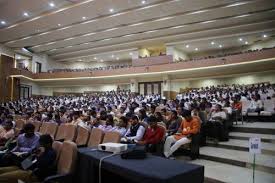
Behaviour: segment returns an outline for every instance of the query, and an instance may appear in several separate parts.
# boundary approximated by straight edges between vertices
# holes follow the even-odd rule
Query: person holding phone
[[[39,140],[39,147],[32,152],[31,156],[29,156],[30,162],[26,163],[22,163],[26,161],[25,160],[22,162],[20,167],[18,166],[14,166],[4,167],[0,168],[0,182],[11,183],[17,183],[19,179],[20,180],[30,183],[35,182],[42,181],[47,177],[55,174],[56,170],[56,152],[52,149],[52,145],[53,141],[50,135],[46,134],[47,135],[42,135]]]
[[[191,136],[196,134],[199,133],[200,129],[200,122],[198,118],[196,117],[192,117],[191,112],[192,111],[185,111],[185,113],[183,115],[184,118],[179,128],[177,133],[173,135],[167,137],[164,146],[164,156],[167,158],[169,158],[179,147],[183,145],[191,142]]]

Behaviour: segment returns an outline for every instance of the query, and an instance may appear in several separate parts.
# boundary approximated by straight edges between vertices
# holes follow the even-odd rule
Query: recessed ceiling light
[[[113,55],[110,57],[114,58],[114,55]]]
[[[214,45],[216,43],[212,41],[211,44],[212,45]]]
[[[49,3],[50,8],[51,7],[55,7],[55,5],[52,1],[51,3]]]
[[[1,24],[4,25],[7,23],[5,21],[1,21]]]
[[[111,12],[113,12],[115,10],[111,8],[111,9],[108,10]]]
[[[195,51],[198,51],[198,48],[195,48]]]
[[[248,43],[246,40],[245,44],[247,45]]]
[[[222,45],[219,45],[219,48],[222,48]]]
[[[82,59],[80,59],[77,61],[82,61]]]
[[[30,15],[26,12],[25,12],[22,14],[26,17],[28,17]]]
[[[241,38],[239,38],[239,41],[243,41],[243,39]]]
[[[187,48],[189,48],[189,45],[184,46]]]
[[[87,42],[83,44],[87,45],[90,43]]]
[[[103,58],[102,60],[101,58],[100,62],[104,62]]]
[[[147,2],[144,0],[142,2],[142,4],[145,4]]]
[[[20,55],[19,57],[18,55],[18,59],[21,59]]]
[[[132,56],[134,54],[131,52],[128,54]]]
[[[268,36],[265,34],[262,36],[265,38]]]
[[[85,20],[86,20],[87,17],[83,16],[82,19]]]
[[[94,57],[95,60],[97,60],[97,57]]]
[[[117,60],[119,60],[118,56],[116,59]]]
[[[61,26],[61,24],[58,24],[58,26]]]

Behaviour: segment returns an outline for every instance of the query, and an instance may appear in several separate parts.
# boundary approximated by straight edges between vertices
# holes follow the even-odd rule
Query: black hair
[[[170,111],[176,116],[178,115],[177,111],[175,110]]]
[[[149,125],[151,123],[157,123],[157,118],[155,116],[151,115],[152,116],[149,116],[148,121]]]
[[[27,123],[26,125],[25,123],[23,130],[25,131],[23,132],[30,131],[34,131],[35,130],[35,126],[31,123]]]
[[[182,117],[191,117],[191,111],[189,110],[184,110],[182,114]]]
[[[51,148],[53,141],[52,137],[48,134],[43,134],[45,135],[41,135],[39,139],[39,144],[44,147],[44,146],[48,146],[48,144]]]
[[[139,121],[139,118],[135,115],[134,114],[131,118],[132,120],[136,120]]]

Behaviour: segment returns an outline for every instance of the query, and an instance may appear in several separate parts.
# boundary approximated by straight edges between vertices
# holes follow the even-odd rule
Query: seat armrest
[[[44,179],[43,183],[47,183],[60,182],[65,182],[63,183],[68,182],[70,182],[71,178],[71,174],[58,174],[50,176],[49,176]]]

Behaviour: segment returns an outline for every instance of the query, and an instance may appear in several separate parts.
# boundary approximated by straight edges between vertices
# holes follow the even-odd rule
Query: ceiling
[[[184,51],[190,52],[193,48],[198,47],[200,52],[209,49],[220,49],[219,44],[223,48],[240,47],[243,43],[238,42],[238,38],[243,37],[250,44],[260,39],[261,36],[265,34],[271,37],[275,30],[275,0],[191,0],[88,0],[77,1],[73,4],[71,1],[59,0],[26,0],[22,1],[14,0],[0,0],[0,21],[5,21],[5,25],[0,25],[0,43],[12,48],[21,50],[22,47],[27,47],[37,53],[41,52],[47,54],[56,61],[69,61],[85,60],[85,57],[95,58],[95,56],[103,53],[109,57],[116,52],[117,54],[114,58],[119,57],[123,58],[123,54],[127,55],[130,51],[138,48],[154,46],[161,44],[174,44],[179,41],[179,49],[185,50],[186,43],[192,45],[190,48]],[[131,50],[127,53],[121,52],[121,57],[118,53],[119,50]],[[21,16],[26,10],[29,14],[29,17]],[[56,5],[53,7],[48,6],[52,1]],[[213,40],[215,45],[208,46]]]

